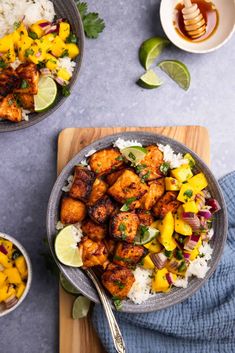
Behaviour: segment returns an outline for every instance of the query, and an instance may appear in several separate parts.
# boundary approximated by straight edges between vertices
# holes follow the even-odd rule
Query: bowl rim
[[[98,150],[104,148],[104,144],[109,140],[115,141],[118,137],[128,139],[129,135],[133,140],[133,134],[135,135],[134,139],[138,140],[138,136],[143,138],[147,136],[150,138],[159,139],[164,139],[166,144],[170,145],[175,144],[186,153],[191,153],[194,158],[203,166],[203,171],[210,175],[210,177],[213,181],[221,201],[221,206],[224,216],[221,234],[224,236],[220,244],[220,248],[215,259],[214,263],[211,263],[208,271],[205,277],[202,279],[195,278],[196,282],[190,293],[186,293],[188,288],[179,288],[180,295],[171,303],[161,304],[161,308],[154,308],[154,302],[150,303],[153,304],[144,309],[144,305],[147,301],[139,305],[132,303],[129,306],[129,301],[125,306],[125,300],[124,302],[122,312],[130,312],[134,313],[151,312],[163,309],[179,303],[190,297],[205,284],[214,272],[221,258],[227,237],[228,225],[228,218],[226,205],[222,191],[217,180],[210,169],[198,154],[182,143],[174,139],[164,135],[150,132],[136,131],[129,131],[127,132],[121,132],[109,135],[106,136],[93,142],[82,149],[67,163],[58,176],[51,192],[48,204],[46,224],[47,230],[47,234],[50,250],[59,269],[64,275],[80,292],[91,300],[96,303],[100,303],[98,295],[94,296],[87,294],[85,290],[69,277],[66,270],[67,266],[62,265],[56,257],[52,243],[56,234],[52,229],[56,227],[52,225],[54,217],[53,210],[56,198],[60,192],[62,194],[61,188],[64,184],[67,178],[66,177],[72,170],[78,161],[78,155],[80,160],[84,159],[85,155],[89,150],[96,149]],[[115,309],[110,298],[109,295],[109,300],[114,310]]]
[[[68,97],[62,96],[60,100],[50,109],[40,116],[35,115],[34,119],[30,119],[27,121],[22,121],[18,123],[14,123],[7,125],[0,125],[0,133],[12,132],[28,128],[40,122],[54,114],[64,103]],[[73,76],[69,85],[70,90],[72,91],[78,80],[82,65],[84,55],[85,41],[85,37],[83,24],[81,16],[75,3],[75,1],[71,0],[66,1],[70,3],[66,6],[71,6],[74,13],[77,18],[76,19],[80,28],[79,45],[80,52],[79,55],[79,60],[76,64],[76,68],[77,70]]]
[[[215,46],[209,49],[194,49],[188,48],[178,43],[177,43],[169,37],[168,36],[165,24],[163,12],[163,4],[165,0],[161,0],[160,9],[160,19],[161,25],[163,29],[165,34],[170,41],[177,47],[184,51],[195,54],[205,54],[210,53],[216,50],[217,50],[223,46],[230,40],[233,35],[235,31],[235,21],[232,29],[228,35],[224,40]],[[234,4],[235,6],[235,1]]]
[[[32,264],[29,256],[26,250],[22,244],[15,238],[5,233],[1,232],[0,233],[0,238],[2,238],[11,241],[20,251],[23,255],[25,259],[27,266],[28,272],[28,276],[26,284],[26,287],[23,294],[18,301],[16,305],[9,309],[2,312],[0,312],[0,317],[2,317],[8,314],[16,309],[24,300],[28,294],[30,290],[32,282]]]

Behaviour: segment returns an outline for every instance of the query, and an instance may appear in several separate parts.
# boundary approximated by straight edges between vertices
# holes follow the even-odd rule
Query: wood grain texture
[[[178,126],[174,127],[124,127],[102,128],[67,128],[60,133],[58,140],[58,155],[57,172],[59,174],[68,161],[78,153],[83,148],[96,140],[111,134],[127,131],[147,131],[164,135],[170,137],[183,143],[194,151],[208,164],[210,164],[210,145],[208,132],[206,128],[199,126]],[[101,345],[97,336],[91,324],[90,317],[80,320],[75,320],[71,319],[72,304],[75,297],[66,293],[61,287],[60,289],[60,337],[60,353],[105,353],[104,349]]]

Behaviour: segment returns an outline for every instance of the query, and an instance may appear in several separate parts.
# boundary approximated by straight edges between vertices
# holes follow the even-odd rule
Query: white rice
[[[94,154],[96,151],[97,150],[93,149],[89,151],[85,156],[86,157],[88,157]]]
[[[58,231],[64,228],[66,226],[60,221],[58,221],[55,228],[57,229],[55,230],[59,230]]]
[[[29,121],[29,114],[32,113],[28,110],[21,108],[22,112],[22,120]]]
[[[142,147],[142,144],[138,142],[135,140],[124,140],[120,138],[118,138],[113,144],[113,146],[119,148],[121,150],[128,147],[134,146],[138,146]]]
[[[81,228],[81,223],[77,222],[79,223],[74,224],[72,228],[73,233],[73,237],[76,242],[77,243],[79,243],[81,240],[83,236],[83,234]],[[77,248],[77,244],[74,245],[75,247],[76,248]]]
[[[135,281],[128,294],[128,298],[132,300],[135,304],[140,304],[148,299],[152,296],[151,290],[152,278],[153,271],[151,270],[147,270],[140,267],[137,267],[133,272],[135,279]]]
[[[67,178],[67,185],[66,185],[62,187],[62,191],[67,192],[69,192],[71,188],[73,183],[74,177],[75,176],[71,175]]]
[[[88,166],[87,160],[85,159],[83,159],[80,163],[80,165],[84,166]]]
[[[69,57],[65,57],[63,58],[59,58],[58,61],[58,66],[57,70],[62,69],[66,69],[71,75],[71,77],[76,66],[76,62],[72,61]]]
[[[187,164],[188,162],[187,160],[183,159],[183,155],[180,153],[176,154],[170,146],[171,145],[166,145],[158,144],[158,148],[163,152],[163,157],[164,161],[170,164],[170,168],[172,169],[177,168],[184,164]]]
[[[0,0],[0,29],[1,37],[15,30],[14,24],[22,20],[26,25],[30,25],[34,23],[39,20],[44,19],[52,22],[55,16],[54,7],[52,1],[46,0],[22,0],[18,1],[12,0]]]

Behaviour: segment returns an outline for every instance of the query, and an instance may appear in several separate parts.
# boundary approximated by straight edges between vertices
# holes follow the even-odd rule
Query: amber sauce
[[[192,3],[197,3],[198,6],[206,22],[206,33],[202,36],[196,39],[192,39],[188,34],[184,26],[184,21],[182,13],[182,10],[184,6],[181,2],[175,8],[176,12],[174,24],[176,30],[179,34],[180,35],[186,39],[193,42],[200,42],[205,40],[212,36],[215,32],[218,26],[219,20],[219,16],[218,12],[213,3],[208,1],[202,0],[192,0]]]

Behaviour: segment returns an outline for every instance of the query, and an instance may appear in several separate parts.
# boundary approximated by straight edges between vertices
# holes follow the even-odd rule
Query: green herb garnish
[[[173,252],[171,251],[165,250],[165,252],[164,253],[167,258],[171,258]]]
[[[72,43],[76,44],[77,42],[77,38],[75,34],[71,33],[70,34],[66,40],[66,43]]]
[[[68,57],[69,55],[69,53],[67,49],[64,49],[60,57],[61,58]]]
[[[148,179],[151,173],[151,171],[147,171],[147,173],[141,177],[141,181],[143,184],[146,180],[147,179]]]
[[[70,90],[68,86],[63,86],[62,89],[62,95],[66,97],[67,97],[71,94]]]
[[[14,25],[14,30],[16,30],[20,27],[21,23],[22,22],[14,22],[13,27]]]
[[[105,26],[104,20],[100,18],[98,13],[88,13],[88,8],[87,3],[83,2],[77,1],[77,6],[81,16],[83,23],[85,35],[89,38],[94,38],[94,39],[98,38],[99,34],[104,30]]]
[[[0,68],[4,68],[3,69],[7,67],[7,64],[2,60],[0,60]]]
[[[185,191],[183,195],[189,198],[191,198],[193,195],[193,191],[189,189]]]
[[[29,31],[28,33],[29,37],[35,40],[36,39],[38,39],[38,35],[34,32],[33,31]]]
[[[178,272],[184,272],[182,271],[186,270],[187,267],[185,261],[182,261],[178,268]]]
[[[128,199],[127,199],[125,203],[120,210],[125,212],[126,210],[127,212],[130,208],[131,203],[136,200],[136,197],[132,197]]]
[[[136,166],[136,172],[139,174],[143,169],[147,167],[148,166],[144,164],[140,164]]]
[[[162,174],[167,175],[169,171],[170,167],[170,164],[166,162],[165,162],[161,164],[160,169],[160,170]]]
[[[114,283],[116,285],[121,289],[123,289],[125,287],[125,283],[124,285],[120,280],[115,280]]]
[[[28,88],[29,86],[29,84],[27,80],[23,79],[21,83],[21,88],[24,89]]]
[[[29,56],[34,54],[34,50],[30,48],[26,50],[24,55],[26,58],[29,57]]]
[[[117,311],[118,310],[121,310],[122,306],[122,300],[117,297],[114,296],[112,299],[115,307]]]
[[[176,257],[178,260],[182,260],[183,259],[183,255],[182,250],[178,249],[176,251]]]

